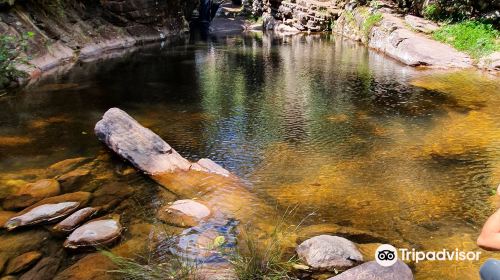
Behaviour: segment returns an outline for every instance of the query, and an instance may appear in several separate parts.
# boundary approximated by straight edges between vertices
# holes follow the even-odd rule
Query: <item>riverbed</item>
[[[27,87],[0,97],[0,180],[5,184],[14,180],[32,181],[53,163],[74,157],[105,158],[111,153],[95,138],[93,127],[107,109],[118,106],[159,135],[182,155],[192,160],[210,158],[244,180],[250,191],[281,213],[294,209],[289,222],[306,228],[338,226],[375,233],[391,243],[427,251],[447,249],[478,251],[475,241],[483,223],[497,206],[495,191],[500,179],[500,79],[475,70],[455,71],[421,70],[406,66],[354,42],[327,35],[299,35],[290,37],[256,34],[211,37],[206,41],[190,40],[148,46],[104,61],[79,63],[68,71],[54,73]],[[122,184],[135,189],[132,203],[144,208],[127,219],[128,223],[136,222],[154,211],[164,197],[151,191],[155,184],[141,175],[124,176],[127,165],[114,158],[104,160],[111,175],[103,171],[79,188],[93,191],[108,183]],[[479,266],[487,258],[496,255],[483,251],[478,262],[424,262],[411,265],[417,279],[476,279]],[[61,271],[83,256],[65,252]],[[255,222],[272,223],[267,216],[255,216]],[[54,249],[60,240],[48,237]],[[0,239],[16,234],[1,231]],[[115,212],[126,212],[127,207],[118,207]]]

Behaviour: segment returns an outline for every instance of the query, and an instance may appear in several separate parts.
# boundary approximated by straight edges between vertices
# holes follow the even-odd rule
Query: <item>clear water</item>
[[[54,74],[38,84],[0,98],[0,176],[34,168],[43,168],[57,161],[76,156],[94,156],[103,149],[93,134],[93,126],[109,107],[119,107],[156,132],[181,154],[190,159],[211,158],[250,183],[250,191],[271,206],[282,210],[292,206],[297,207],[295,221],[309,215],[303,226],[321,225],[327,227],[332,224],[373,232],[396,244],[402,244],[424,250],[456,249],[477,251],[475,240],[483,222],[495,208],[497,202],[492,192],[500,182],[500,79],[473,71],[445,73],[434,71],[421,71],[405,66],[355,43],[323,35],[298,36],[286,38],[267,35],[214,37],[207,42],[194,42],[169,46],[149,46],[127,55],[102,62],[81,63],[68,73]],[[412,265],[417,279],[476,279],[480,262],[428,262]],[[495,255],[483,251],[482,260]],[[136,180],[130,184],[144,184]]]

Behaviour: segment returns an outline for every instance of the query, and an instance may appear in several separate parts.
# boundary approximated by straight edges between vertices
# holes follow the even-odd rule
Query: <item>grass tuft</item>
[[[368,37],[373,27],[379,23],[383,18],[383,16],[382,14],[377,12],[377,13],[370,14],[363,23],[362,30],[365,37]]]
[[[500,32],[494,28],[491,24],[486,24],[476,21],[464,21],[459,23],[445,25],[433,33],[433,36],[436,40],[447,43],[451,45],[458,50],[465,52],[475,59],[477,59],[490,54],[496,51],[500,51]]]

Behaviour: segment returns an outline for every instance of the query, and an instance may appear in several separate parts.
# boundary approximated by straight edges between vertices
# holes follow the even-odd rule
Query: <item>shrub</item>
[[[439,20],[440,14],[439,8],[438,5],[434,4],[433,4],[426,6],[423,11],[423,13],[422,13],[425,18],[431,20]]]
[[[24,35],[17,37],[9,35],[0,35],[0,88],[6,85],[7,83],[20,77],[24,74],[16,69],[16,64],[23,64],[27,63],[27,59],[22,56],[23,52],[27,51],[27,40],[34,35],[32,32],[29,32]]]
[[[500,32],[491,25],[475,21],[465,21],[459,23],[446,25],[434,32],[433,36],[436,40],[450,44],[458,50],[463,51],[467,53],[476,59],[496,51],[500,51]]]

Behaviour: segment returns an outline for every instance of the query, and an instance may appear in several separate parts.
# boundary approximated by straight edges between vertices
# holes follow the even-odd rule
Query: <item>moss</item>
[[[433,36],[436,40],[447,43],[451,45],[458,50],[463,51],[467,53],[476,59],[490,54],[496,51],[500,51],[500,31],[496,30],[492,25],[483,23],[476,21],[464,21],[459,23],[445,25],[433,33]]]
[[[374,13],[368,16],[364,22],[363,21],[362,31],[366,38],[367,37],[368,37],[373,27],[379,23],[383,18],[383,16],[382,14],[377,12],[378,13]]]

